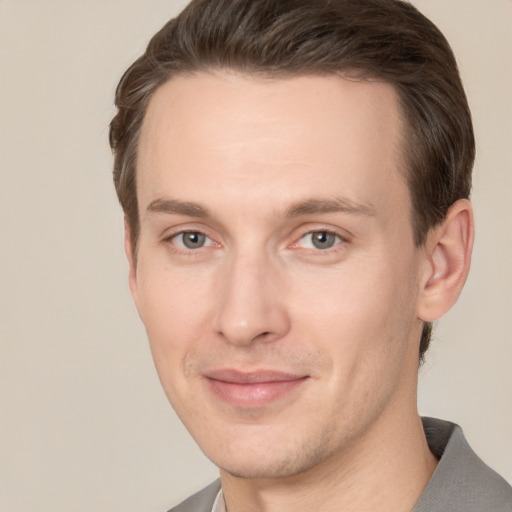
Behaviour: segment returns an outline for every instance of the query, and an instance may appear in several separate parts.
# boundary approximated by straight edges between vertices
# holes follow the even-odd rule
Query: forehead
[[[299,76],[281,79],[268,79],[231,72],[203,73],[174,77],[158,89],[150,101],[141,132],[139,144],[137,184],[140,208],[163,195],[179,195],[188,200],[202,199],[213,202],[225,200],[229,194],[241,193],[260,201],[272,191],[279,193],[283,201],[296,201],[301,193],[319,196],[330,194],[334,185],[339,185],[343,196],[358,203],[374,202],[379,187],[405,187],[401,170],[402,124],[397,96],[391,85],[381,82],[352,80],[332,75]]]

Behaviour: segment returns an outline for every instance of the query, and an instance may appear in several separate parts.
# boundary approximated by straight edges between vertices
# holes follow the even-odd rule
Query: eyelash
[[[211,247],[218,248],[223,247],[200,229],[185,229],[171,234],[163,240],[175,253],[189,255],[200,256],[203,252]],[[321,249],[312,247],[308,248],[305,247],[301,248],[309,254],[316,255],[329,254],[341,250],[341,246],[348,242],[347,237],[333,230],[327,229],[314,229],[306,232],[297,237],[288,247],[301,249],[300,242],[306,237],[316,234],[323,234],[336,237],[334,243],[331,247]],[[174,240],[187,234],[196,234],[204,237],[211,242],[207,245],[203,245],[197,248],[184,247],[183,239],[179,246]]]
[[[315,229],[307,232],[301,235],[291,246],[295,247],[299,246],[300,242],[307,237],[316,234],[321,234],[335,237],[333,245],[329,247],[322,249],[313,247],[309,248],[302,248],[312,254],[329,254],[336,251],[340,250],[340,245],[347,242],[347,238],[339,233],[335,231],[327,229]]]
[[[180,253],[195,254],[202,252],[201,249],[206,249],[213,245],[221,246],[218,244],[210,237],[203,231],[196,229],[189,229],[187,230],[183,230],[172,234],[164,239],[164,242],[169,243],[173,251]],[[196,248],[191,248],[183,247],[184,243],[183,238],[180,246],[174,240],[181,236],[182,237],[188,234],[193,234],[201,236],[213,243]]]

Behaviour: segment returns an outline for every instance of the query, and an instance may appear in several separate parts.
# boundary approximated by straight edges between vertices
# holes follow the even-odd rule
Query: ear
[[[474,237],[474,223],[472,205],[467,199],[461,199],[454,203],[448,211],[445,219],[442,223],[431,230],[424,245],[423,272],[418,307],[418,318],[425,322],[432,322],[438,319],[450,309],[457,300],[465,283],[469,271]]]
[[[129,266],[129,285],[132,296],[137,306],[138,291],[137,274],[137,267],[135,249],[133,245],[132,240],[131,228],[129,222],[125,216],[124,223],[124,247]]]

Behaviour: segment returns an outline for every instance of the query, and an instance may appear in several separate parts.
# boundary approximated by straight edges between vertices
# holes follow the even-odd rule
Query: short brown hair
[[[393,85],[399,97],[406,129],[406,139],[404,148],[406,175],[411,196],[413,233],[417,245],[422,244],[429,229],[443,220],[449,207],[458,199],[469,197],[475,145],[470,112],[454,56],[447,41],[435,25],[410,4],[401,0],[193,0],[177,17],[169,21],[151,40],[144,54],[133,63],[120,80],[114,99],[118,110],[110,125],[110,144],[114,153],[114,184],[131,230],[133,247],[136,247],[139,231],[139,216],[136,191],[137,144],[147,105],[156,89],[174,75],[226,68],[271,77],[322,73],[355,74],[362,79],[369,78],[382,80]],[[430,342],[431,324],[424,324],[420,348],[421,360]]]

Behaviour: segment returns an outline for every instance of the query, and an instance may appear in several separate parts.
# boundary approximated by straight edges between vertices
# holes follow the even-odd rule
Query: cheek
[[[396,312],[403,313],[400,306],[411,301],[412,287],[403,284],[408,282],[408,278],[396,269],[391,270],[375,265],[348,265],[329,272],[302,272],[300,280],[294,281],[292,295],[297,319],[304,315],[310,318],[319,320],[310,322],[317,329],[329,331],[334,325],[352,338],[356,336],[363,336],[365,331],[384,326],[395,317]]]
[[[160,377],[179,375],[174,370],[182,364],[186,355],[201,339],[205,334],[210,317],[211,305],[209,289],[209,280],[197,272],[184,271],[179,268],[171,268],[163,266],[147,266],[139,265],[140,270],[138,274],[138,288],[139,292],[138,305],[139,312],[147,332],[153,357]]]
[[[359,367],[380,373],[388,370],[384,362],[397,361],[406,348],[410,338],[415,309],[415,289],[411,282],[411,273],[410,262],[406,265],[384,264],[382,259],[378,262],[341,267],[335,272],[318,272],[303,279],[299,284],[295,284],[293,294],[295,298],[293,316],[306,339],[315,340],[333,359],[334,367],[340,369],[339,374],[350,380]]]

